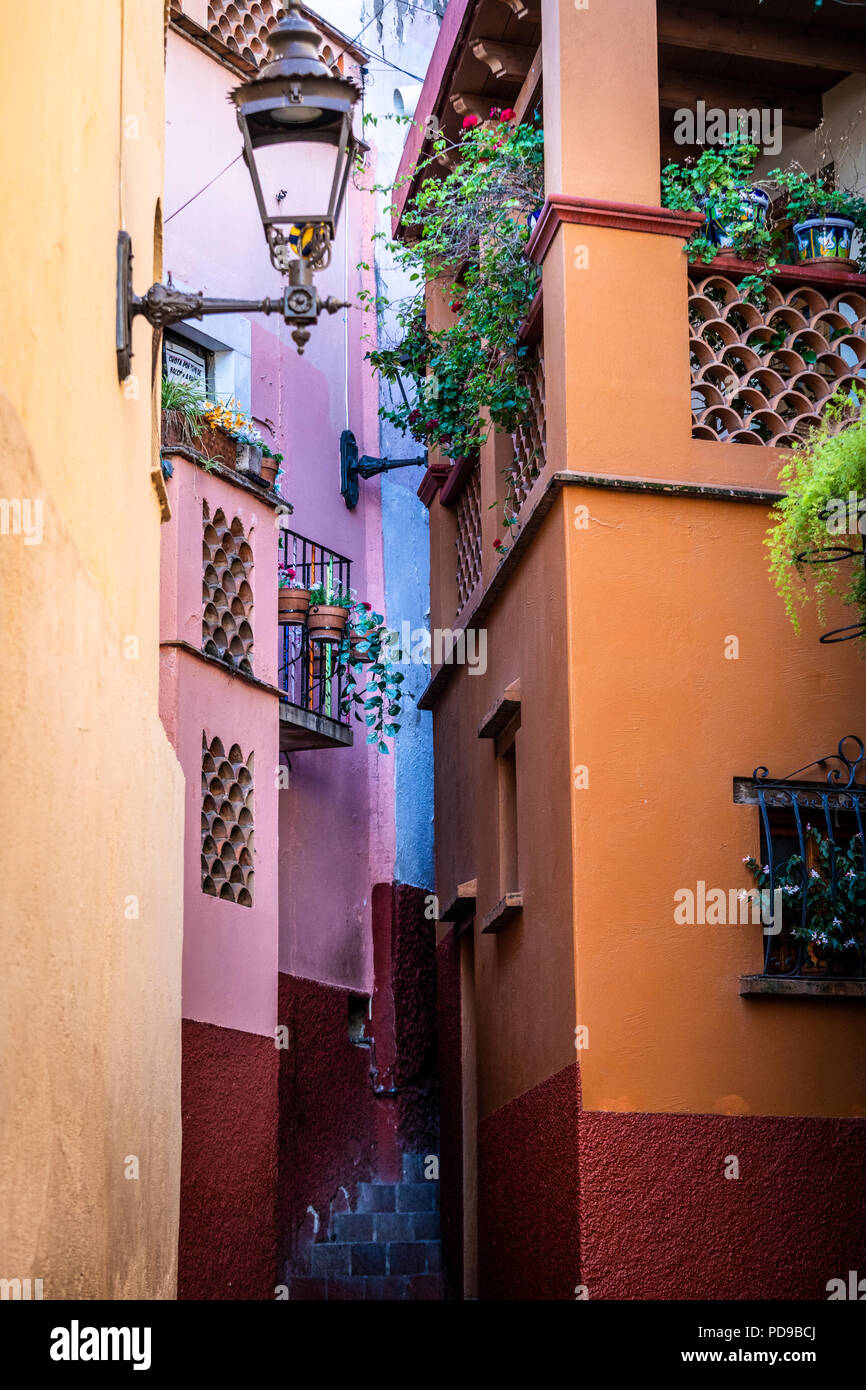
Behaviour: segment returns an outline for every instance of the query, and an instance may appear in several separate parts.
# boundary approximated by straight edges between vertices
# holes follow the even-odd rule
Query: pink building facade
[[[363,355],[376,333],[375,317],[358,307],[358,292],[372,287],[374,199],[360,183],[371,183],[375,150],[367,153],[369,177],[350,184],[329,268],[316,277],[318,290],[353,306],[318,322],[302,357],[277,317],[220,316],[186,323],[165,336],[173,367],[199,374],[211,399],[234,399],[285,463],[277,491],[176,444],[162,449],[172,518],[163,529],[160,712],[187,779],[185,844],[183,1144],[179,1297],[216,1299],[341,1296],[327,1280],[334,1214],[355,1209],[362,1184],[396,1184],[436,1149],[432,922],[425,917],[426,883],[397,883],[393,761],[366,744],[363,723],[348,725],[338,709],[337,687],[312,702],[307,680],[326,658],[306,647],[300,665],[295,637],[277,623],[278,561],[312,556],[313,579],[322,579],[327,556],[349,564],[356,597],[386,611],[380,483],[364,483],[357,508],[349,511],[340,492],[339,435],[350,427],[362,453],[378,454],[377,384]],[[174,3],[167,50],[165,269],[176,286],[220,297],[259,298],[281,292],[259,223],[229,92],[255,69],[214,19],[225,7]],[[323,55],[361,84],[364,53],[322,23]],[[437,1296],[438,1278],[432,1252],[415,1277],[414,1297]],[[358,1276],[348,1253],[338,1275]]]

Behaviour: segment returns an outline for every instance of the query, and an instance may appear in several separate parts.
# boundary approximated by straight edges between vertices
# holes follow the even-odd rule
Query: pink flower
[[[514,118],[516,114],[515,110],[511,108],[507,108],[502,111],[500,117],[499,116],[500,121],[508,121]]]
[[[470,129],[480,124],[480,118],[476,115],[468,115],[463,119],[462,126],[463,129]]]
[[[490,118],[500,118],[502,114],[502,109],[495,106],[490,108],[490,113],[489,111]]]

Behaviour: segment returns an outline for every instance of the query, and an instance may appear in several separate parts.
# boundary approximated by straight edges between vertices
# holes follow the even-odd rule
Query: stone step
[[[289,1299],[299,1301],[342,1301],[357,1300],[380,1301],[418,1301],[441,1300],[445,1297],[443,1276],[437,1272],[411,1275],[302,1277],[293,1277],[289,1284]]]
[[[437,1211],[439,1206],[439,1185],[437,1181],[422,1182],[380,1183],[361,1182],[358,1187],[356,1213],[393,1212],[424,1212]]]
[[[437,1239],[397,1241],[327,1241],[314,1244],[311,1249],[311,1274],[313,1278],[384,1277],[395,1275],[438,1274],[441,1270],[441,1247]]]
[[[332,1241],[355,1243],[374,1241],[384,1242],[421,1240],[425,1241],[440,1240],[440,1220],[438,1211],[420,1212],[358,1212],[335,1213],[331,1219],[329,1233]]]

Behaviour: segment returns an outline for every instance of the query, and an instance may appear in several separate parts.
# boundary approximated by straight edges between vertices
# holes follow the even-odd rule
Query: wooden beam
[[[491,105],[497,104],[492,99],[476,93],[452,92],[449,98],[451,104],[458,116],[475,115],[482,120],[489,120]]]
[[[659,102],[662,109],[694,109],[698,100],[704,101],[707,109],[735,110],[757,108],[783,111],[783,124],[812,130],[820,123],[823,114],[820,94],[766,85],[760,81],[750,84],[726,81],[709,75],[665,70],[659,73]]]
[[[658,43],[685,48],[750,58],[763,62],[777,62],[845,72],[866,72],[866,45],[861,38],[836,36],[818,32],[797,32],[797,26],[786,21],[772,22],[733,15],[721,16],[714,12],[662,3],[658,7]]]
[[[528,46],[508,44],[485,38],[477,38],[471,43],[473,54],[480,61],[486,64],[495,77],[522,83],[526,77],[533,59],[535,50]]]
[[[520,92],[514,103],[514,107],[517,123],[521,122],[528,113],[531,118],[533,108],[537,100],[542,81],[542,48],[540,44],[533,58]]]
[[[541,18],[540,0],[501,0],[515,15],[518,19],[539,22]]]

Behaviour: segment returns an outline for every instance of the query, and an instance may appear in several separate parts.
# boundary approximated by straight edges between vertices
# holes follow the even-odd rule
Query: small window
[[[370,997],[349,994],[348,999],[348,1036],[351,1044],[361,1046],[369,1046],[371,1040],[367,1035],[366,1031],[370,1010]]]
[[[214,391],[214,354],[201,346],[177,335],[165,333],[163,344],[163,374],[170,380],[198,385],[205,396],[212,400]]]

